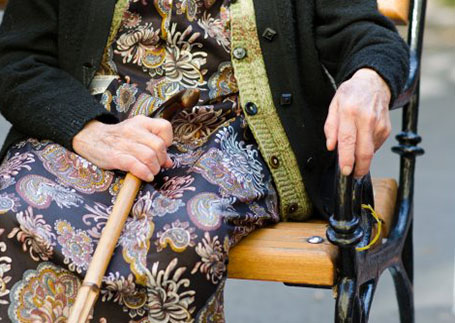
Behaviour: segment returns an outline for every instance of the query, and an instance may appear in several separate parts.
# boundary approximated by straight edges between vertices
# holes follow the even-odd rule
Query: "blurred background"
[[[455,322],[453,307],[454,300],[455,208],[454,186],[455,182],[455,80],[455,0],[432,0],[428,3],[423,60],[419,133],[423,136],[422,147],[426,150],[426,154],[418,159],[416,176],[414,241],[415,251],[415,299],[417,318],[417,323],[436,323]],[[277,283],[229,280],[226,287],[225,303],[227,323],[324,323],[333,322],[334,302],[331,291],[289,287]],[[386,273],[380,282],[373,305],[370,322],[376,322],[399,323],[395,294],[390,274]],[[372,171],[374,177],[398,177],[398,156],[391,153],[390,149],[396,142],[392,136],[376,156]],[[401,129],[401,110],[391,112],[395,134]],[[0,143],[3,141],[10,125],[0,116]]]

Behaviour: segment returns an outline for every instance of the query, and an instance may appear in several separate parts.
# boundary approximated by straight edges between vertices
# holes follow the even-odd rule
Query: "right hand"
[[[173,163],[167,153],[167,148],[172,144],[173,138],[173,133],[171,123],[163,119],[150,118],[143,116],[137,116],[113,125],[107,124],[97,121],[90,121],[73,139],[73,150],[78,154],[102,169],[111,170],[120,170],[128,172],[145,181],[151,182],[160,171],[162,167],[168,168],[172,167]]]

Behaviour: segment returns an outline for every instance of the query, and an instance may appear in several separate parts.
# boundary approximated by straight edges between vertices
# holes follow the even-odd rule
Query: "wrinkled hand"
[[[327,149],[331,151],[338,145],[339,164],[344,176],[351,175],[355,163],[354,177],[358,178],[366,175],[369,171],[374,152],[383,144],[390,134],[391,130],[391,124],[389,114],[389,106],[391,95],[389,88],[383,79],[373,70],[365,68],[357,71],[351,78],[340,85],[330,105],[328,115],[324,129],[327,140]]]
[[[76,153],[101,168],[108,170],[113,170],[115,169],[130,172],[137,177],[145,181],[153,181],[155,175],[159,173],[162,167],[172,167],[173,163],[167,153],[167,148],[172,144],[173,136],[172,126],[169,122],[163,119],[155,119],[142,116],[138,116],[113,125],[104,124],[98,121],[90,121],[73,139],[73,147]]]

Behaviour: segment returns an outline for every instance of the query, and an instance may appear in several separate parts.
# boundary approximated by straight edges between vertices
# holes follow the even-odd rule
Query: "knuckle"
[[[334,125],[331,121],[327,120],[325,123],[324,128],[324,130],[326,134],[332,132],[330,131],[334,130],[335,126]]]
[[[156,148],[157,152],[161,153],[165,153],[166,152],[166,148],[167,148],[165,143],[162,139],[158,139],[156,143]]]
[[[392,131],[392,127],[390,123],[391,122],[387,122],[384,127],[384,134],[387,138],[388,137],[391,135]]]
[[[357,158],[361,161],[366,162],[370,162],[368,161],[372,160],[374,153],[372,152],[362,152],[358,154]]]
[[[129,171],[133,171],[135,167],[135,161],[132,159],[123,159],[122,163],[124,168],[124,170]]]
[[[149,118],[143,115],[138,115],[131,118],[132,122],[136,123],[137,124],[142,124],[148,120]]]
[[[368,124],[373,125],[378,121],[378,118],[376,114],[371,112],[365,112],[364,117],[365,120]]]
[[[390,124],[385,123],[381,123],[377,128],[377,132],[380,138],[382,139],[386,139],[390,136],[392,129]]]
[[[343,106],[342,112],[343,111],[345,115],[352,117],[356,117],[358,115],[359,111],[355,104],[354,104],[349,101],[347,101]]]
[[[160,119],[161,123],[161,126],[164,127],[162,128],[167,130],[172,129],[172,127],[171,122],[165,119]]]
[[[154,150],[150,149],[143,153],[143,157],[144,161],[148,164],[153,164],[155,161],[157,157],[157,156]]]
[[[142,164],[138,162],[134,162],[130,171],[130,172],[134,174],[142,179],[146,179],[148,175],[148,173],[146,169]]]
[[[348,145],[350,146],[355,144],[356,139],[354,134],[352,133],[341,133],[340,136],[340,143],[341,141],[344,145]]]
[[[391,135],[392,131],[392,127],[389,125],[385,127],[384,134],[385,138],[387,138]]]
[[[161,168],[157,166],[156,167],[155,165],[151,167],[151,172],[154,174],[152,175],[156,175],[160,173]]]

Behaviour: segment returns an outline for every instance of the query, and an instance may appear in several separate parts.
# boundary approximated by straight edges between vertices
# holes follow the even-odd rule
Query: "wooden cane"
[[[68,323],[82,323],[87,321],[99,294],[102,281],[128,216],[130,212],[141,185],[142,181],[130,173],[128,173],[125,178],[114,205],[113,209],[103,230],[100,239],[88,268],[87,272],[81,287],[80,287],[74,304],[71,309]],[[184,109],[190,109],[198,102],[200,93],[199,90],[185,90],[180,92],[161,105],[159,109],[154,112],[151,117],[161,116],[169,120],[178,112]]]

